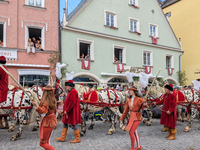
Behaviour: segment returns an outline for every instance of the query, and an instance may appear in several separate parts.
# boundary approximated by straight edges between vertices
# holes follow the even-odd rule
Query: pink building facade
[[[47,84],[51,83],[51,75],[55,75],[54,74],[53,64],[48,63],[48,59],[50,55],[53,51],[59,50],[59,46],[58,7],[58,1],[54,0],[0,0],[0,50],[0,56],[3,55],[7,58],[7,67],[9,72],[22,84],[22,81],[27,86],[31,86],[37,84],[44,86]],[[29,37],[33,41],[33,36],[38,42],[41,47],[37,49],[32,47],[30,53],[27,53],[28,43]],[[9,84],[16,85],[10,78]]]

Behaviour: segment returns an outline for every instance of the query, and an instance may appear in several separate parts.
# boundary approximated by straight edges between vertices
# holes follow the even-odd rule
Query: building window
[[[78,39],[78,57],[76,58],[81,59],[95,60],[94,59],[94,43],[95,42],[86,40]]]
[[[117,63],[126,63],[126,48],[122,46],[120,46],[114,45],[114,62]]]
[[[152,51],[143,51],[143,65],[146,66],[153,66],[153,61],[152,58],[153,60],[152,55]]]
[[[26,0],[26,5],[28,5],[40,7],[44,7],[44,0]]]
[[[130,5],[132,5],[138,7],[138,0],[130,0]]]
[[[3,40],[4,32],[4,25],[2,24],[0,24],[0,47],[3,47],[4,38]]]
[[[36,85],[44,87],[49,84],[49,76],[41,75],[21,75],[19,76],[20,80],[20,83],[22,86],[24,81],[24,86],[33,87],[31,86]]]
[[[132,32],[140,32],[139,29],[139,20],[131,18],[130,19],[130,29],[128,29]]]
[[[0,47],[6,47],[6,23],[4,22],[0,22]]]
[[[45,48],[44,47],[44,27],[31,26],[27,26],[26,29],[25,47],[26,49],[28,45],[28,41],[31,40],[32,43],[33,41],[33,44],[36,50],[41,50],[42,52]]]
[[[156,25],[150,24],[150,36],[156,38],[158,37],[158,26]]]
[[[173,60],[173,55],[167,54],[166,55],[166,68],[173,68],[174,67]]]
[[[117,28],[117,17],[116,13],[113,12],[105,11],[105,25],[108,26],[115,28]]]

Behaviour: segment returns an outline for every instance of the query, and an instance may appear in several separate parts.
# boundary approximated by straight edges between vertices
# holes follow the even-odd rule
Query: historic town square
[[[0,0],[0,150],[107,150],[200,150],[200,63],[198,58],[199,48],[199,25],[196,12],[200,12],[199,6],[200,1],[190,0]]]

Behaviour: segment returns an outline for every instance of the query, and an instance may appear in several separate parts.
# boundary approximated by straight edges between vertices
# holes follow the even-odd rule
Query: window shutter
[[[138,6],[138,0],[135,0],[135,6]]]
[[[42,2],[42,7],[45,7],[45,0],[40,0],[42,1],[41,4]]]
[[[124,48],[123,51],[123,63],[126,63],[126,48]]]

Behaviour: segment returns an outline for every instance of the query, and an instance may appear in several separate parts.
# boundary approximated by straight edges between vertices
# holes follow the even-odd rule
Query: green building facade
[[[162,68],[159,77],[169,81],[175,85],[178,84],[176,72],[179,70],[179,56],[182,51],[181,47],[161,9],[156,0],[83,0],[67,17],[64,13],[63,22],[64,26],[62,30],[62,61],[68,64],[68,72],[74,71],[74,83],[96,84],[103,86],[110,84],[114,85],[119,82],[123,85],[128,83],[124,72],[129,71],[133,72],[137,75],[141,71],[146,72],[146,67],[151,69],[151,73],[155,76],[159,69]],[[84,59],[80,59],[82,54],[84,54],[84,58],[89,53],[90,61],[90,69],[82,69],[82,65],[88,66]],[[124,67],[123,72],[119,72],[118,66]],[[174,72],[170,74],[172,70]]]

